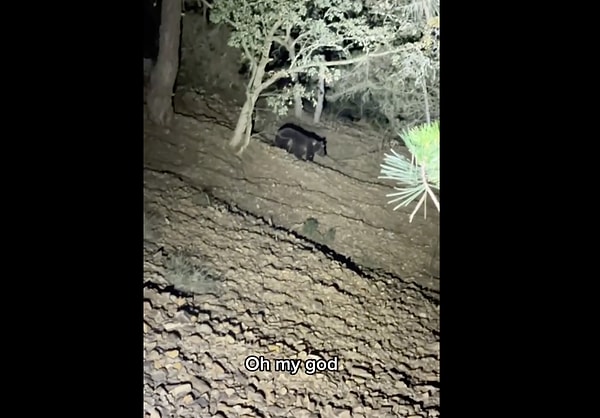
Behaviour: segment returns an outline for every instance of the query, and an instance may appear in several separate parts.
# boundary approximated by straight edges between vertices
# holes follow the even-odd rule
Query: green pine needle
[[[381,165],[381,175],[377,178],[395,180],[399,184],[394,189],[399,192],[387,194],[386,197],[395,197],[387,204],[401,202],[392,209],[395,210],[403,206],[407,206],[416,199],[420,199],[415,209],[410,216],[410,223],[422,204],[426,202],[427,195],[431,197],[439,212],[439,202],[431,189],[439,189],[439,121],[408,130],[403,133],[402,137],[412,155],[412,161],[392,150],[393,155],[385,154],[384,161]]]
[[[401,135],[407,147],[415,159],[417,164],[427,168],[427,173],[428,183],[439,185],[439,160],[440,150],[439,120],[429,124],[425,124],[405,131]]]

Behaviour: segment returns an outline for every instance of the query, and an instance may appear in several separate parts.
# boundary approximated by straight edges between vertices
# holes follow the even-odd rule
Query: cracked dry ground
[[[154,213],[153,238],[145,241],[144,284],[144,397],[146,417],[439,417],[439,294],[409,282],[357,271],[318,250],[310,243],[249,214],[208,197],[202,205],[196,188],[171,175],[145,171],[145,210]],[[244,361],[250,356],[262,356],[267,360],[284,359],[309,360],[313,359],[338,360],[338,369],[309,375],[303,366],[295,375],[285,371],[248,371]],[[187,254],[190,263],[211,274],[197,284],[193,293],[173,289],[169,256]]]

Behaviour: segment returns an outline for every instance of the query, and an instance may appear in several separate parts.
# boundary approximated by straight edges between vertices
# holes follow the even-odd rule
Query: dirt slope
[[[439,282],[428,274],[437,237],[437,217],[419,218],[408,225],[409,210],[393,212],[384,204],[390,187],[376,181],[377,150],[358,138],[356,147],[341,147],[354,137],[340,132],[327,132],[331,159],[322,159],[310,166],[263,144],[254,141],[240,159],[232,155],[226,145],[231,131],[228,119],[215,114],[204,122],[179,116],[168,130],[145,125],[145,213],[146,225],[144,290],[145,350],[145,408],[147,416],[232,417],[434,417],[439,415]],[[277,359],[300,361],[297,373],[286,371],[249,371],[244,363],[249,356],[263,356],[273,368]],[[319,358],[336,369],[310,375],[310,367]]]

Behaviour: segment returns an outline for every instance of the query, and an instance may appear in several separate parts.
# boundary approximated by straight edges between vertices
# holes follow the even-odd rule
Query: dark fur
[[[327,141],[325,137],[322,137],[313,132],[308,131],[297,125],[290,123],[286,123],[280,127],[276,135],[275,141],[275,145],[280,148],[284,149],[289,153],[293,154],[299,159],[309,161],[313,161],[315,153],[323,156],[327,156]]]

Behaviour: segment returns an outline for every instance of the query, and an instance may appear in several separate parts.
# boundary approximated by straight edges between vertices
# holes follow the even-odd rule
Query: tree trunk
[[[303,104],[302,97],[298,91],[294,91],[293,97],[294,103],[294,114],[296,118],[301,119],[303,112]],[[286,50],[290,53],[290,62],[296,62],[296,56],[294,47],[288,43],[286,46]],[[293,87],[299,82],[299,74],[295,73],[291,75],[291,80]]]
[[[170,124],[173,116],[173,110],[172,95],[179,64],[179,47],[181,27],[181,0],[163,0],[161,10],[161,19],[159,43],[159,50],[156,63],[151,73],[149,90],[147,98],[148,114],[151,121],[159,125],[164,126]]]
[[[297,91],[295,91],[293,96],[294,100],[294,114],[296,118],[301,119],[303,114],[303,102],[301,94]],[[292,75],[292,82],[295,86],[295,84],[299,83],[297,74]]]
[[[313,121],[316,125],[320,122],[320,118],[323,110],[324,101],[325,73],[325,67],[321,67],[320,69],[318,83],[317,104],[313,117]]]
[[[255,101],[252,100],[252,94],[248,94],[243,106],[234,131],[229,144],[234,149],[239,147],[237,151],[240,155],[248,144],[250,135],[248,131],[252,129],[252,114],[254,109]]]
[[[261,92],[267,87],[277,80],[277,78],[271,78],[267,83],[261,83],[265,74],[265,68],[269,61],[269,54],[270,46],[273,42],[271,36],[264,42],[261,60],[257,63],[253,69],[250,81],[246,90],[246,100],[243,106],[234,131],[229,143],[230,147],[237,149],[236,155],[241,155],[249,143],[252,130],[253,114],[255,110],[255,106]]]

